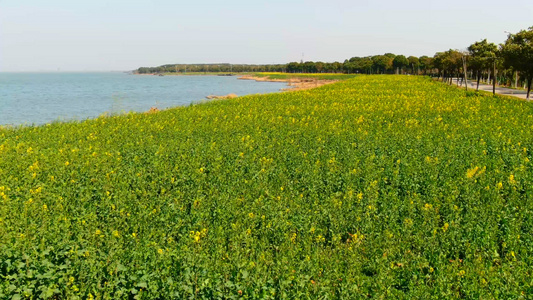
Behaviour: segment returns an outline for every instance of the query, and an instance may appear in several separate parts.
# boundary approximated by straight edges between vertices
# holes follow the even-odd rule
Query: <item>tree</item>
[[[451,85],[453,79],[453,75],[458,75],[462,67],[462,55],[459,51],[451,49],[445,52],[440,52],[436,53],[433,61],[435,68],[442,72],[443,78],[443,83],[447,79]]]
[[[397,55],[399,56],[395,56],[393,60],[393,67],[400,70],[400,73],[402,73],[403,69],[409,65],[409,61],[407,59],[404,55]]]
[[[370,73],[373,65],[373,60],[369,57],[353,57],[346,61],[345,62],[345,69],[349,70],[350,73]]]
[[[496,45],[492,43],[488,43],[486,39],[479,42],[476,42],[468,47],[469,56],[469,65],[472,70],[476,73],[477,81],[477,89],[479,89],[479,84],[481,76],[481,72],[484,70],[490,70],[493,66],[497,51],[498,50]]]
[[[433,58],[426,56],[421,56],[419,59],[420,68],[425,71],[424,72],[427,76],[427,72],[433,69],[434,67],[434,65]]]
[[[527,30],[523,30],[515,34],[509,34],[509,35],[505,43],[501,47],[501,54],[504,59],[505,65],[512,67],[519,72],[522,76],[526,78],[527,86],[527,95],[526,100],[530,98],[531,85],[533,80],[533,27],[531,27]]]
[[[418,71],[414,71],[417,70],[418,70],[420,63],[418,58],[414,56],[409,56],[407,59],[409,63],[409,65],[412,69],[412,74],[415,74],[415,72],[418,76]]]
[[[383,73],[385,73],[392,68],[392,64],[394,57],[391,57],[390,53],[389,55],[385,54],[387,55],[380,55],[374,56],[372,57],[373,65],[376,69],[377,73],[383,69]]]
[[[302,71],[300,64],[301,66],[301,64],[297,62],[290,62],[287,66],[287,71],[290,73],[301,73]]]

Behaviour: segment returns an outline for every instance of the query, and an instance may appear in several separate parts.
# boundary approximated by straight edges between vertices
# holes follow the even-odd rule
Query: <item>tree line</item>
[[[269,64],[261,65],[239,64],[219,63],[221,64],[169,64],[156,67],[141,67],[134,71],[136,74],[150,74],[173,73],[208,73],[215,72],[219,73],[250,72],[286,72],[286,64]]]
[[[476,89],[478,89],[480,81],[483,81],[492,83],[494,92],[496,85],[501,85],[518,88],[522,87],[527,89],[527,99],[530,98],[531,87],[533,79],[533,26],[526,30],[522,30],[515,34],[509,33],[505,42],[499,45],[489,42],[485,39],[472,44],[464,51],[455,50],[451,49],[447,51],[436,53],[432,60],[433,74],[444,82],[452,83],[452,78],[457,78],[457,82],[465,80],[472,79],[477,82]]]
[[[478,88],[481,81],[502,85],[517,87],[523,87],[527,89],[527,98],[529,100],[533,78],[533,26],[526,30],[522,30],[514,34],[509,33],[506,41],[499,45],[489,42],[485,39],[472,44],[463,51],[452,49],[437,53],[433,56],[412,56],[396,55],[392,53],[362,57],[354,57],[347,59],[343,62],[334,62],[330,63],[318,61],[292,62],[285,64],[248,65],[244,64],[172,64],[155,67],[145,67],[139,68],[134,72],[142,74],[157,73],[220,72],[226,73],[241,72],[275,72],[298,73],[349,73],[372,74],[398,74],[429,75],[451,84],[454,78],[461,80],[475,80]]]

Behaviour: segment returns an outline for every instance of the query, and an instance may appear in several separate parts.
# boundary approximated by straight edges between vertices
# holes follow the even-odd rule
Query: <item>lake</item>
[[[58,73],[0,73],[0,125],[39,125],[56,121],[80,120],[97,117],[105,113],[116,114],[133,111],[138,112],[148,111],[152,106],[160,109],[191,104],[200,101],[205,101],[205,97],[209,95],[224,95],[232,93],[242,96],[252,94],[277,92],[286,87],[286,83],[272,82],[257,82],[249,80],[238,80],[236,76],[161,76],[133,75],[125,73]]]

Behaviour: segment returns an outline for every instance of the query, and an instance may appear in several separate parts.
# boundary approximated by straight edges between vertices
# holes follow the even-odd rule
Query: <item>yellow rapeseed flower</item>
[[[292,233],[290,238],[291,242],[295,243],[295,242],[297,235],[296,233]]]
[[[467,178],[471,178],[474,177],[474,176],[479,169],[480,168],[476,166],[475,168],[469,169],[468,169],[466,174]]]

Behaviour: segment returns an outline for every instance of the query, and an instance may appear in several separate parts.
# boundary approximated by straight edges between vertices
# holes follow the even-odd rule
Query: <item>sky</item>
[[[155,66],[174,63],[203,63],[270,64],[304,60],[331,62],[344,60],[354,56],[364,56],[390,53],[419,56],[433,56],[436,52],[451,49],[463,50],[474,42],[485,38],[494,43],[504,43],[508,32],[516,32],[533,26],[533,0],[498,1],[414,0],[395,1],[345,0],[267,0],[198,0],[192,1],[170,0],[0,0],[0,72],[67,71],[127,71],[143,66]]]

